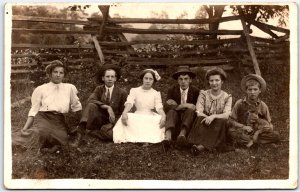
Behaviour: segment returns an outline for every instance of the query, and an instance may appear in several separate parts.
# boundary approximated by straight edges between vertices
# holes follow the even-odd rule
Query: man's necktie
[[[186,94],[185,90],[184,89],[181,94],[181,104],[185,104],[186,102],[185,98]]]
[[[110,104],[110,93],[109,89],[107,89],[106,98],[105,102],[106,100],[106,104]]]

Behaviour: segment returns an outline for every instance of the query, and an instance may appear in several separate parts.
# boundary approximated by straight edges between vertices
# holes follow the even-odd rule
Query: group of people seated
[[[244,77],[241,82],[241,89],[245,93],[245,97],[238,100],[232,109],[232,96],[221,89],[227,78],[226,72],[217,66],[206,71],[205,77],[210,88],[206,90],[200,90],[191,84],[196,75],[188,66],[179,66],[177,70],[171,77],[177,82],[168,88],[166,101],[163,105],[161,93],[153,88],[154,84],[162,79],[156,70],[150,69],[142,70],[139,76],[141,83],[139,87],[131,88],[129,94],[123,89],[115,85],[121,74],[121,69],[117,65],[106,64],[97,72],[97,78],[100,83],[88,99],[84,111],[77,95],[78,91],[74,85],[62,82],[67,73],[66,68],[61,61],[55,60],[46,67],[46,72],[51,82],[37,87],[34,91],[31,98],[32,106],[29,112],[27,121],[21,132],[13,136],[13,145],[18,145],[27,148],[36,148],[42,150],[49,150],[61,145],[69,145],[73,147],[78,147],[84,135],[91,134],[103,140],[109,140],[115,143],[124,143],[128,142],[139,143],[162,143],[163,148],[166,152],[174,145],[184,147],[190,147],[192,154],[197,155],[204,150],[214,150],[223,149],[227,146],[228,140],[249,147],[256,144],[272,143],[279,141],[279,133],[273,130],[270,114],[267,106],[259,97],[260,93],[266,91],[266,81],[260,76],[251,74]],[[72,128],[68,126],[65,120],[65,116],[70,110],[81,116],[78,125]],[[73,139],[69,139],[71,134]]]

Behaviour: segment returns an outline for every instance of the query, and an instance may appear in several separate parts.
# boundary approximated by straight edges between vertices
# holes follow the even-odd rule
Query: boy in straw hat
[[[265,144],[268,143],[273,143],[279,141],[279,134],[277,131],[273,131],[273,126],[271,123],[271,119],[268,107],[263,101],[259,99],[260,93],[266,91],[266,84],[265,80],[261,77],[255,74],[249,74],[242,79],[241,83],[241,87],[242,91],[246,94],[246,97],[237,101],[234,106],[231,113],[229,120],[229,126],[230,126],[228,130],[229,136],[234,142],[250,147],[255,143]]]
[[[199,89],[196,87],[190,85],[193,78],[197,75],[193,72],[192,72],[188,66],[179,66],[176,72],[172,75],[173,79],[178,82],[172,86],[168,89],[165,107],[166,115],[166,122],[165,126],[166,134],[164,142],[163,140],[163,145],[165,149],[170,147],[171,140],[175,139],[179,146],[183,146],[187,145],[186,137],[190,130],[193,123],[195,116],[196,118],[195,111],[195,107],[199,93]]]
[[[97,80],[101,85],[97,86],[93,93],[92,93],[88,99],[88,103],[83,111],[81,119],[76,131],[77,132],[77,136],[71,144],[72,147],[77,147],[82,135],[88,130],[93,135],[103,140],[112,140],[113,134],[112,129],[117,119],[121,116],[127,96],[127,92],[114,84],[120,78],[121,74],[120,68],[116,65],[111,64],[107,64],[102,66],[99,70],[96,75]]]

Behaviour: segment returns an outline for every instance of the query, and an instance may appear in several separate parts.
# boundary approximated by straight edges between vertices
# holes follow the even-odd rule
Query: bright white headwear
[[[159,81],[161,78],[157,71],[152,69],[146,69],[143,71],[152,71],[154,73],[156,81]]]

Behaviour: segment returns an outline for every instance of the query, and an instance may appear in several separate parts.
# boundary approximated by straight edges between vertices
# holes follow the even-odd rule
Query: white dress
[[[126,101],[125,104],[130,103],[136,107],[136,111],[133,113],[128,113],[128,124],[126,127],[122,122],[120,117],[113,129],[113,139],[114,143],[137,142],[141,142],[156,143],[161,142],[164,138],[165,129],[158,126],[162,116],[152,111],[155,109],[157,111],[163,108],[162,104],[161,93],[153,89],[145,90],[140,87],[131,89]]]

